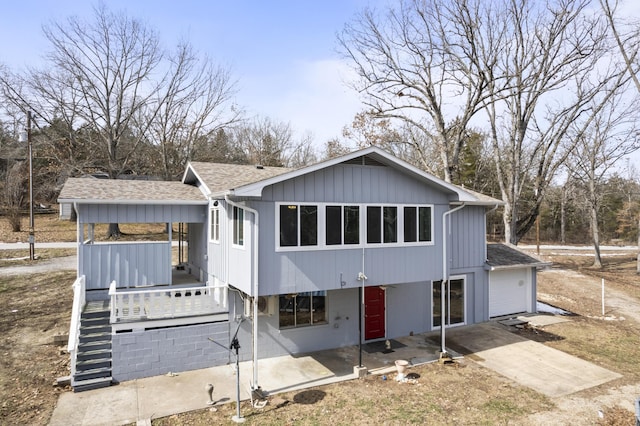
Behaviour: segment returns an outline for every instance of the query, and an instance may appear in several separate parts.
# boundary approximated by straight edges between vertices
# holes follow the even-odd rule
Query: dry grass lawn
[[[499,424],[634,425],[634,415],[628,402],[637,396],[627,389],[640,389],[640,322],[625,313],[625,309],[640,306],[640,281],[635,273],[635,256],[631,253],[606,260],[607,266],[602,272],[588,269],[590,258],[548,254],[556,263],[555,271],[539,274],[539,298],[576,314],[570,321],[536,330],[520,331],[526,336],[621,374],[623,378],[559,399],[551,399],[508,380],[478,365],[469,357],[456,364],[447,365],[433,364],[410,368],[416,379],[412,383],[398,383],[390,376],[386,381],[377,376],[272,396],[269,404],[263,410],[253,409],[243,402],[241,408],[248,425],[306,425],[345,424],[362,425],[451,424],[490,425]],[[2,277],[2,268],[8,264],[0,263],[0,424],[46,425],[60,393],[71,391],[53,386],[56,378],[69,374],[68,358],[63,345],[54,344],[54,336],[67,333],[72,300],[71,285],[75,276],[73,272],[34,274],[17,277]],[[236,408],[234,402],[217,407],[217,411],[203,410],[154,420],[153,425],[194,425],[231,424]],[[590,285],[603,275],[611,292],[616,292],[621,307],[609,308],[607,315],[616,319],[609,321],[599,317],[599,299]],[[75,241],[75,227],[54,218],[47,218],[52,230],[44,230],[45,219],[37,218],[41,235]],[[4,222],[0,228],[0,240],[11,241],[15,236],[7,234]],[[598,417],[598,410],[602,410],[603,418]]]

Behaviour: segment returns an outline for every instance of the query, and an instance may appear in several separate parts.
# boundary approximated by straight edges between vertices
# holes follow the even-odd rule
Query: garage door
[[[497,271],[491,271],[489,275],[490,286],[489,297],[489,311],[490,317],[500,316],[518,313],[527,312],[531,303],[531,284],[530,271],[528,268]]]

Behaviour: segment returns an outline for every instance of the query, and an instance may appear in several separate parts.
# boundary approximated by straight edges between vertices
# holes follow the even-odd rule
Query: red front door
[[[385,292],[378,286],[373,286],[371,287],[365,287],[364,295],[365,315],[365,340],[377,339],[385,337]]]

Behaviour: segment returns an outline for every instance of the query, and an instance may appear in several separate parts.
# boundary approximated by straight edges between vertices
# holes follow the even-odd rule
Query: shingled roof
[[[487,263],[491,270],[515,268],[524,266],[535,267],[544,267],[549,266],[552,264],[535,258],[519,250],[513,246],[497,243],[490,244],[487,244]]]
[[[190,176],[190,172],[193,173],[193,177],[198,177],[205,185],[212,194],[225,192],[246,185],[262,181],[294,170],[290,168],[249,165],[226,164],[221,163],[191,162],[185,174],[184,183],[194,183]]]
[[[110,203],[131,204],[207,204],[207,199],[197,187],[174,181],[149,181],[102,179],[88,177],[86,178],[69,178],[64,185],[58,198],[59,203],[80,202],[87,204]]]

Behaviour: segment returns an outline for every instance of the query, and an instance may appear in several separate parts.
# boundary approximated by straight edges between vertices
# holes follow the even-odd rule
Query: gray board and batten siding
[[[356,278],[361,270],[368,277],[367,285],[397,284],[442,279],[442,214],[449,209],[449,194],[434,185],[429,185],[388,166],[340,164],[265,187],[261,201],[245,201],[248,206],[259,211],[260,219],[259,268],[260,295],[266,295],[337,289],[343,288],[341,276],[347,287],[356,287],[360,285]],[[276,251],[276,202],[307,203],[370,204],[433,205],[433,225],[432,244],[410,246],[361,245],[349,247],[283,251]],[[485,208],[481,206],[468,206],[453,214],[454,222],[451,237],[455,242],[449,246],[452,254],[455,249],[455,264],[451,265],[452,271],[482,268],[485,260],[484,251]],[[245,235],[247,239],[244,250],[230,250],[232,269],[245,271],[234,277],[230,270],[230,283],[248,293],[253,292],[242,283],[250,283],[249,271],[251,259],[250,246],[252,214],[246,213]],[[454,219],[461,214],[461,220]]]
[[[207,216],[206,205],[150,204],[118,204],[105,202],[98,204],[78,204],[78,223],[190,223],[202,223],[206,221]]]

